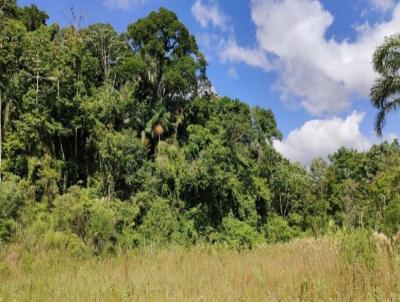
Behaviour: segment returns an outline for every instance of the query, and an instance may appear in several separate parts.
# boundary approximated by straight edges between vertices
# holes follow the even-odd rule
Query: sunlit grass
[[[287,244],[279,245],[261,246],[249,251],[242,251],[207,246],[188,249],[174,248],[159,250],[148,250],[117,256],[82,259],[71,258],[58,252],[39,252],[35,254],[26,252],[18,245],[12,246],[3,251],[0,260],[0,301],[389,301],[398,301],[400,297],[400,271],[396,256],[379,255],[375,269],[369,270],[360,266],[345,266],[341,260],[338,241],[333,239],[308,240],[304,239]]]

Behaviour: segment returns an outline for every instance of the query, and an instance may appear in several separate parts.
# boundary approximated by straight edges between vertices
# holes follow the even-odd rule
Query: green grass
[[[377,254],[375,267],[371,269],[359,264],[353,265],[345,264],[341,257],[339,240],[325,238],[318,240],[304,239],[281,245],[264,245],[249,251],[240,251],[224,248],[205,246],[188,249],[178,248],[145,251],[116,256],[80,259],[69,257],[61,252],[53,251],[26,252],[21,245],[16,244],[8,247],[1,252],[0,263],[0,301],[390,301],[400,301],[400,268],[397,255]]]

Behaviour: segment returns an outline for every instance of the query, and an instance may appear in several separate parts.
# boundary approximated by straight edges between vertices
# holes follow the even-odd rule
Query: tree
[[[376,117],[375,128],[378,135],[382,137],[382,132],[386,122],[387,114],[398,109],[400,103],[400,99],[398,95],[400,91],[400,77],[399,73],[400,65],[400,35],[397,34],[390,37],[387,37],[382,45],[378,47],[373,56],[373,63],[375,71],[381,76],[375,81],[370,93],[372,105],[379,110],[379,111]]]
[[[3,13],[6,17],[12,18],[16,18],[17,16],[18,6],[17,8],[16,0],[0,0],[0,17]]]
[[[115,193],[120,197],[124,197],[133,191],[137,186],[137,174],[146,158],[146,150],[132,131],[115,132],[103,129],[98,131],[98,137],[97,141],[99,152],[100,167],[99,170],[101,176],[104,184],[105,193],[110,200]]]
[[[159,12],[152,12],[148,17],[141,19],[135,23],[128,26],[127,38],[133,50],[139,53],[142,59],[145,63],[145,69],[140,72],[138,92],[140,95],[139,99],[146,99],[152,103],[160,101],[174,108],[179,107],[179,103],[188,99],[192,99],[196,97],[199,82],[206,80],[205,74],[206,62],[199,50],[195,39],[178,19],[174,13],[164,8],[160,8]]]
[[[278,129],[274,115],[271,110],[266,110],[256,106],[251,109],[251,115],[253,126],[256,132],[258,139],[260,143],[265,143],[267,142],[271,144],[274,139],[282,139],[282,135]]]
[[[302,233],[318,235],[342,227],[362,227],[379,228],[391,234],[397,233],[400,219],[400,146],[398,142],[379,144],[364,152],[340,148],[326,160],[314,160],[308,170],[300,164],[293,164],[274,149],[273,141],[282,137],[272,111],[213,94],[206,76],[206,63],[194,38],[174,13],[162,8],[130,25],[127,32],[120,34],[109,24],[94,24],[86,28],[46,26],[47,15],[34,6],[20,9],[14,0],[0,0],[0,178],[0,240],[10,240],[15,231],[22,232],[34,225],[35,233],[46,231],[46,240],[58,246],[94,246],[95,253],[127,247],[131,248],[152,240],[165,244],[171,242],[192,244],[198,240],[229,243],[249,247],[265,233],[267,242],[286,241]],[[387,52],[376,52],[376,66],[381,75],[373,92],[384,98],[377,102],[385,110],[397,109],[398,48],[389,45]]]
[[[33,4],[30,6],[24,7],[19,9],[18,13],[18,17],[23,23],[29,31],[33,31],[37,29],[41,26],[46,24],[46,22],[49,17],[44,11],[39,10],[37,6]]]
[[[277,164],[271,178],[271,188],[273,191],[273,204],[277,213],[286,219],[293,213],[303,213],[305,207],[310,200],[311,186],[311,180],[305,169],[299,164],[290,164],[288,161],[284,160]]]
[[[109,80],[111,65],[118,63],[118,55],[123,49],[127,47],[125,42],[115,31],[110,24],[99,24],[90,25],[84,32],[85,38],[85,42],[87,46],[90,50],[98,59],[103,72],[103,78],[106,83]]]

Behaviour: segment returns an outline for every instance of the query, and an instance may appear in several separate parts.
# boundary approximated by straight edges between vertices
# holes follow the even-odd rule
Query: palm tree
[[[373,63],[374,69],[380,76],[375,82],[370,93],[372,105],[379,110],[376,117],[375,130],[379,136],[382,136],[382,132],[386,122],[387,114],[398,109],[400,102],[400,33],[386,38],[383,44],[376,49],[373,58]]]
[[[148,143],[148,138],[151,137],[158,140],[158,144],[159,143],[164,132],[168,130],[170,126],[170,122],[171,114],[163,107],[159,107],[159,108],[152,110],[152,117],[145,123],[144,128],[141,133],[141,136],[144,144],[147,145]]]

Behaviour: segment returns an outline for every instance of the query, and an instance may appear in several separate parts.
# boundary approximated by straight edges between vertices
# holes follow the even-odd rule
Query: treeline
[[[272,141],[281,137],[272,111],[215,95],[206,74],[206,62],[193,37],[173,13],[163,8],[129,25],[126,32],[118,33],[108,24],[93,24],[86,28],[46,25],[47,15],[35,6],[19,8],[14,0],[8,0],[0,8],[1,177],[0,190],[0,244],[18,240],[79,253],[85,251],[99,253],[128,249],[149,244],[165,245],[170,243],[188,245],[204,242],[249,246],[262,241],[270,242],[287,241],[297,236],[308,235],[318,236],[339,230],[363,227],[396,233],[400,220],[400,146],[397,141],[376,146],[364,153],[342,148],[330,157],[329,161],[315,160],[309,170],[298,164],[292,164],[273,149]]]

